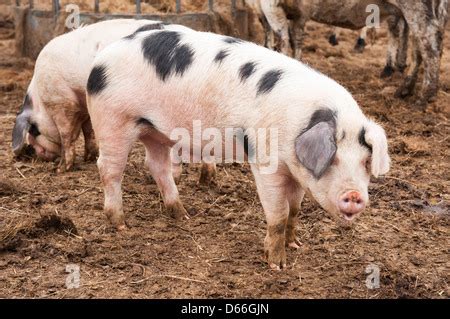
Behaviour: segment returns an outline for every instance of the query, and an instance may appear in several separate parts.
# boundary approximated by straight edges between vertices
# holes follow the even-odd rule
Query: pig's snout
[[[364,210],[366,205],[365,201],[362,196],[358,191],[349,191],[340,196],[338,206],[341,212],[346,220],[351,220]]]

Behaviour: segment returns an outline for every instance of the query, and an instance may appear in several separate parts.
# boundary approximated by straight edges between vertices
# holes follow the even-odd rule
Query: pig
[[[57,37],[48,43],[42,50],[37,59],[34,74],[28,88],[24,101],[16,119],[12,134],[12,147],[14,154],[19,155],[23,152],[27,143],[33,147],[38,157],[51,162],[60,156],[59,172],[70,170],[73,166],[75,158],[75,142],[82,130],[85,141],[85,161],[95,160],[97,156],[97,148],[86,105],[86,94],[85,89],[92,63],[96,54],[107,45],[123,37],[131,38],[140,32],[153,29],[190,30],[180,25],[168,25],[158,21],[148,20],[116,19],[85,26]],[[210,165],[203,167],[201,181],[208,183],[215,173],[215,167]],[[182,166],[174,167],[176,179],[180,178]]]
[[[208,128],[203,135],[215,132],[220,146],[205,153],[226,162],[235,160],[234,153],[220,152],[221,148],[234,147],[235,140],[222,139],[228,129],[240,129],[243,133],[237,141],[255,158],[250,164],[267,222],[267,231],[264,244],[266,257],[270,267],[277,270],[286,267],[286,246],[297,248],[299,244],[295,230],[297,217],[303,197],[307,192],[340,224],[350,226],[368,204],[368,187],[371,173],[376,177],[388,172],[390,166],[387,139],[383,128],[365,116],[349,92],[336,82],[299,61],[257,45],[234,38],[213,33],[156,30],[140,33],[133,39],[124,39],[111,44],[96,56],[87,84],[87,97],[88,109],[99,146],[98,168],[104,191],[104,213],[118,230],[126,230],[122,199],[121,183],[128,155],[135,141],[143,142],[147,156],[147,165],[160,190],[166,210],[173,217],[179,219],[187,215],[171,172],[171,149],[178,145],[189,154],[198,152],[205,144],[205,140],[197,141],[178,137],[180,129],[188,132],[189,136],[198,135],[196,127]],[[269,162],[257,154],[266,145],[270,145]],[[277,134],[256,134],[261,130],[273,130]],[[272,136],[280,142],[272,143]]]
[[[402,84],[395,93],[396,97],[403,98],[412,95],[417,81],[420,65],[424,62],[424,77],[421,90],[417,97],[415,104],[417,108],[425,110],[427,104],[436,97],[439,87],[439,78],[440,60],[443,48],[443,39],[448,18],[448,0],[424,0],[420,1],[400,0],[347,0],[343,1],[329,0],[249,0],[260,2],[260,7],[272,29],[279,34],[283,42],[282,48],[284,53],[290,53],[290,34],[293,34],[294,53],[296,57],[300,59],[305,24],[309,19],[322,23],[353,29],[359,29],[366,26],[369,14],[376,9],[381,20],[389,18],[388,22],[390,39],[388,53],[388,62],[381,76],[386,76],[393,71],[392,63],[395,59],[400,70],[406,66],[406,61],[409,29],[411,30],[413,49],[413,61]],[[293,20],[291,25],[287,19]]]

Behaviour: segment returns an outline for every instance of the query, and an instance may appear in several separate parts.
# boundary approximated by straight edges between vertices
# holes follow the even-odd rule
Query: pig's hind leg
[[[188,215],[180,199],[177,187],[174,178],[172,170],[172,165],[170,153],[171,149],[169,146],[154,138],[155,134],[148,134],[140,137],[141,142],[145,145],[146,153],[145,163],[148,168],[160,191],[165,205],[165,207],[170,216],[176,219],[188,218]]]

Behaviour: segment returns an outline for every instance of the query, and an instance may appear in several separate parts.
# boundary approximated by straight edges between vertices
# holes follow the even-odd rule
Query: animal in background
[[[416,106],[424,110],[428,102],[434,99],[438,92],[440,63],[443,47],[443,40],[448,14],[448,0],[428,0],[418,1],[396,0],[345,0],[341,1],[331,0],[306,0],[302,1],[282,0],[245,0],[258,10],[264,15],[268,25],[282,40],[281,51],[288,55],[293,55],[296,59],[301,59],[301,48],[303,43],[305,24],[309,19],[321,23],[357,30],[366,26],[366,19],[369,14],[366,10],[369,5],[379,8],[381,22],[386,20],[388,24],[389,41],[386,65],[382,75],[387,76],[397,69],[401,72],[406,66],[407,51],[409,30],[411,31],[413,59],[403,82],[394,95],[401,98],[413,95],[422,61],[424,65],[424,75],[421,90],[417,95]]]

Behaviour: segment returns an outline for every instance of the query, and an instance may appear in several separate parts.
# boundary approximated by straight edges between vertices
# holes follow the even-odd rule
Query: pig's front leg
[[[181,176],[183,171],[183,167],[182,163],[172,163],[172,173],[174,180],[176,184],[179,184],[181,180]],[[146,156],[147,158],[147,154],[146,152]]]
[[[289,215],[287,223],[286,234],[286,247],[290,247],[296,249],[298,249],[301,244],[299,240],[296,235],[297,216],[300,210],[300,206],[304,196],[306,192],[294,181],[290,181],[287,187],[287,194],[289,205]]]
[[[90,161],[94,161],[97,158],[98,154],[98,148],[95,140],[94,133],[90,119],[88,119],[83,123],[82,127],[82,131],[84,136],[85,144],[85,150],[84,159],[86,162]]]
[[[61,159],[57,171],[59,173],[71,170],[74,163],[76,154],[75,151],[75,139],[79,136],[81,129],[81,121],[79,113],[76,111],[78,108],[77,104],[72,102],[65,103],[47,103],[46,106],[57,128],[60,135],[61,145]]]
[[[122,230],[126,229],[125,219],[123,211],[122,194],[121,186],[123,175],[127,162],[128,156],[136,137],[133,131],[134,128],[125,124],[112,131],[105,125],[100,126],[96,132],[98,133],[99,151],[99,157],[97,161],[100,176],[104,190],[104,212],[110,221],[118,230]]]
[[[289,215],[289,205],[285,185],[285,177],[279,173],[271,174],[262,174],[256,166],[252,163],[252,171],[254,175],[259,197],[263,207],[266,216],[267,226],[267,231],[265,239],[265,254],[268,264],[272,269],[279,270],[286,267],[286,253],[285,249],[286,237],[286,228]]]
[[[216,175],[216,163],[213,161],[209,162],[203,162],[202,165],[201,170],[201,174],[199,180],[199,184],[204,185],[210,185],[213,181]]]

